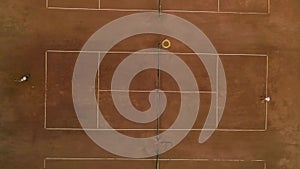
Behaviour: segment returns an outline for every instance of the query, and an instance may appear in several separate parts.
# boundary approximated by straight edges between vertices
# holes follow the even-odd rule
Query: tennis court
[[[13,73],[5,76],[13,77],[26,71],[32,75],[28,82],[20,84],[11,82],[1,84],[7,89],[4,95],[14,98],[15,108],[9,110],[10,102],[3,102],[3,109],[11,115],[1,115],[2,133],[0,163],[5,169],[22,167],[50,169],[115,168],[176,169],[184,168],[193,169],[199,168],[214,169],[293,169],[299,167],[296,160],[299,155],[297,121],[295,117],[298,107],[294,102],[293,90],[300,81],[296,77],[299,66],[299,42],[293,35],[298,32],[299,23],[294,23],[300,16],[293,7],[300,4],[295,0],[291,0],[287,3],[269,0],[176,0],[98,0],[33,0],[33,2],[6,1],[0,6],[10,17],[3,17],[3,33],[8,47],[3,48],[3,53],[11,56],[11,60],[7,59],[2,63],[13,63],[14,67],[2,66]],[[272,98],[271,102],[262,102],[262,98],[269,96]],[[189,23],[194,26],[188,30]],[[286,30],[280,26],[286,24]],[[277,33],[285,33],[285,37]],[[132,137],[135,141],[129,142]]]

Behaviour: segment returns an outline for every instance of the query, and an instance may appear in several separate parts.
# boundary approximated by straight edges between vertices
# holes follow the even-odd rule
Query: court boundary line
[[[91,51],[73,50],[64,50],[50,49],[45,51],[48,53],[92,53],[111,54],[130,54],[134,53],[141,54],[156,54],[156,52],[151,52],[133,51]],[[257,53],[205,53],[181,52],[172,52],[172,53],[180,55],[186,55],[195,54],[200,55],[217,56],[219,55],[224,56],[244,56],[261,57],[265,57],[269,56],[267,54]],[[162,52],[159,54],[170,54],[167,52]]]
[[[47,161],[70,161],[75,161],[79,160],[86,161],[111,161],[115,160],[126,161],[154,161],[157,159],[153,158],[130,158],[110,157],[104,158],[98,157],[100,158],[94,157],[96,158],[90,157],[66,157],[45,157],[44,159]],[[216,158],[212,159],[206,158],[160,158],[161,161],[207,161],[226,162],[266,162],[266,160],[256,159],[252,160],[238,159],[228,159]]]
[[[271,14],[271,0],[268,0],[268,14]]]
[[[97,79],[98,77],[97,81],[98,85],[97,83],[97,89],[98,91],[96,93],[97,98],[95,99],[97,99],[97,103],[101,102],[100,101],[99,89],[101,81],[100,80],[100,64],[99,66],[101,59],[102,56],[101,53],[98,53],[98,64]],[[97,117],[96,122],[96,128],[100,128],[99,118],[100,116],[99,106],[97,106],[96,119]],[[100,3],[100,0],[99,1]]]
[[[216,57],[216,90],[215,88],[216,92],[216,110],[215,112],[216,116],[215,123],[215,127],[218,128],[219,122],[219,109],[218,111],[219,107],[219,103],[218,105],[219,101],[219,97],[218,99],[219,91],[219,57]]]
[[[157,10],[149,9],[123,9],[105,8],[98,9],[100,8],[77,8],[71,7],[73,8],[61,7],[51,7],[49,5],[47,9],[52,10],[64,10],[69,11],[73,10],[90,11],[99,11],[118,12],[157,12]],[[162,10],[164,14],[165,13],[199,13],[218,14],[226,14],[245,15],[268,15],[270,14],[266,11],[267,12],[242,12],[218,11],[210,10],[212,11],[198,10],[173,10],[169,9],[171,10]]]
[[[267,56],[266,59],[266,81],[265,85],[266,95],[265,97],[270,97],[268,96],[269,94],[268,89],[269,81],[268,83],[269,79],[269,56]],[[268,128],[268,104],[269,103],[265,102],[265,130],[269,129]]]
[[[186,10],[170,9],[162,10],[163,12],[168,13],[202,13],[221,14],[230,14],[249,15],[269,15],[271,12],[271,0],[266,0],[267,2],[267,8],[265,12],[248,12],[228,11],[222,11],[220,7],[220,0],[218,0],[217,3],[217,10]],[[101,8],[101,0],[98,0],[98,8],[94,8],[76,7],[69,7],[71,8],[65,7],[53,6],[49,6],[49,0],[45,0],[46,2],[46,9],[55,10],[76,10],[95,11],[105,11],[124,12],[157,12],[157,10],[153,9],[132,9],[134,8],[129,9],[107,8]]]
[[[216,94],[216,92],[214,91],[206,91],[204,90],[194,91],[190,90],[192,91],[185,90],[187,91],[168,90],[160,90],[162,91],[158,90],[126,90],[110,89],[98,89],[98,92],[112,92],[129,93],[175,93],[182,94],[180,93],[185,94]]]
[[[264,169],[267,169],[267,163],[265,159],[264,165]]]
[[[44,75],[45,77],[44,81],[45,79],[44,84],[45,82],[44,87],[44,127],[46,130],[47,126],[47,98],[48,82],[48,54],[46,50],[45,55],[45,59],[44,63],[45,69]]]
[[[112,129],[108,129],[92,128],[84,128],[86,129],[80,128],[59,128],[47,127],[46,130],[53,131],[156,131],[156,129],[154,128],[145,129],[141,129],[137,128],[138,129],[128,128],[121,128],[115,129],[117,128]],[[160,131],[197,131],[211,131],[228,132],[264,132],[267,130],[261,129],[162,129],[161,127]]]
[[[134,52],[126,51],[82,51],[70,50],[72,51],[66,50],[46,50],[45,53],[45,90],[44,97],[45,95],[44,104],[44,129],[49,130],[83,130],[85,129],[80,128],[72,128],[64,127],[60,128],[52,127],[47,127],[47,95],[48,85],[47,87],[48,79],[48,53],[98,53],[101,59],[102,55],[100,54],[115,53],[132,53]],[[187,54],[197,54],[202,55],[200,54],[216,56],[214,55],[223,56],[249,56],[253,57],[257,56],[262,57],[266,57],[267,61],[266,68],[267,66],[266,75],[266,92],[267,94],[268,86],[268,66],[269,68],[268,59],[268,55],[266,54],[251,54],[247,53],[241,54],[236,53],[234,54],[230,54],[220,53],[216,54],[208,53],[185,53],[177,52],[178,55]],[[268,111],[267,102],[265,105],[265,120],[264,129],[218,129],[215,131],[222,131],[243,132],[241,131],[247,132],[251,132],[258,131],[256,132],[267,131],[268,129]],[[163,92],[176,93],[198,94],[217,94],[217,91],[165,91]],[[99,92],[103,91],[106,92],[137,92],[135,93],[142,92],[152,92],[154,91],[136,90],[102,90],[98,88],[97,94],[99,99]],[[150,52],[141,52],[139,53],[148,54],[152,52]],[[217,115],[216,117],[216,121],[219,120],[217,111],[216,110]],[[200,131],[206,129],[195,129],[195,131]],[[98,129],[99,123],[97,119],[97,124],[96,129]],[[99,115],[98,106],[97,108],[97,116]],[[97,83],[100,84],[100,80],[99,76],[98,78],[99,82]],[[217,67],[219,63],[219,62],[218,58],[217,60],[218,62]],[[186,130],[184,129],[177,129],[180,130]],[[154,51],[153,54],[157,54]],[[89,130],[90,129],[86,129],[85,130]],[[217,108],[215,109],[218,109],[218,105]],[[217,122],[216,125],[218,124]],[[145,129],[140,129],[143,130]]]
[[[64,10],[69,11],[73,10],[90,11],[100,11],[119,12],[157,12],[157,10],[147,9],[124,9],[104,8],[98,9],[100,8],[78,8],[70,7],[72,8],[62,7],[49,7],[48,5],[47,9],[52,10]],[[245,15],[268,15],[271,13],[265,12],[243,12],[217,11],[194,10],[161,10],[165,13],[199,13],[218,14],[226,14]]]
[[[134,158],[106,157],[101,158],[99,157],[54,157],[45,157],[43,160],[43,165],[44,169],[46,169],[47,161],[156,161],[156,159],[154,158],[142,158],[144,159],[138,158]],[[252,160],[238,159],[234,159],[216,158],[212,159],[206,158],[160,158],[159,161],[188,161],[207,162],[244,162],[263,163],[263,168],[266,169],[267,169],[267,162],[266,160],[256,159]]]

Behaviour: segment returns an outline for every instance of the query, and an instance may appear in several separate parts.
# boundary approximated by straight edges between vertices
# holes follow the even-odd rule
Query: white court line
[[[97,79],[98,77],[97,82],[98,83],[97,86],[99,90],[100,88],[100,67],[101,53],[99,53],[98,56],[98,75]],[[99,115],[100,111],[99,113],[99,108],[97,105],[97,114],[96,119],[97,117],[96,121],[97,125],[96,123],[96,128],[100,128],[99,120],[100,114]],[[97,96],[97,103],[100,103],[100,98],[99,91],[98,89]],[[100,0],[99,1],[100,3]]]
[[[46,130],[53,131],[156,131],[157,129],[121,129],[109,129],[91,128],[87,129],[79,128],[46,128]],[[265,132],[265,130],[263,129],[158,129],[161,131],[210,131],[227,132]]]
[[[267,163],[268,162],[264,161],[264,169],[267,169]]]
[[[162,10],[162,12],[167,13],[202,13],[219,14],[232,14],[249,15],[268,15],[268,13],[266,12],[239,12],[221,11],[215,11],[195,10]],[[102,9],[100,10],[107,11],[124,12],[156,12],[156,10],[138,9]]]
[[[123,161],[154,161],[157,159],[153,158],[145,158],[141,159],[137,158],[97,158],[79,157],[75,158],[59,157],[47,157],[43,159],[46,161],[116,161],[114,160]],[[161,158],[158,160],[163,161],[205,161],[224,162],[265,162],[266,160],[257,159],[253,160],[237,159],[223,159],[219,158],[214,159],[196,158]]]
[[[75,158],[59,157],[47,157],[43,159],[44,169],[46,169],[46,165],[47,161],[155,161],[158,159],[152,158],[143,159],[133,158],[97,158],[79,157]],[[264,163],[264,169],[267,169],[266,164],[266,160],[257,159],[253,160],[237,159],[227,159],[217,158],[213,159],[197,158],[160,158],[157,160],[162,161],[187,161],[206,162],[249,162]]]
[[[216,124],[215,124],[216,126],[214,127],[218,128],[219,121],[219,117],[218,113],[219,113],[218,109],[219,105],[218,103],[219,99],[218,101],[219,88],[218,90],[219,86],[219,57],[217,57],[216,73],[216,90],[215,88],[216,92],[216,113],[215,111],[216,115]]]
[[[220,0],[218,0],[217,4],[218,2],[217,6],[218,4],[217,10],[218,8],[218,12],[220,12]]]
[[[101,9],[101,0],[98,0],[98,9]]]
[[[266,90],[265,88],[266,92],[266,97],[268,97],[268,89],[269,73],[269,56],[267,56],[266,59],[266,82],[265,86],[266,84]],[[268,104],[266,101],[265,106],[265,130],[269,129],[268,128]]]
[[[50,9],[63,10],[77,10],[92,11],[100,11],[103,9],[93,8],[81,8],[75,7],[77,8],[73,7],[68,8],[66,7],[50,7],[50,6],[46,9]]]
[[[111,54],[130,54],[134,53],[141,54],[157,54],[154,52],[150,52],[132,51],[87,51],[69,50],[47,50],[47,52],[52,53],[94,53]],[[212,53],[202,53],[184,52],[173,52],[174,54],[179,55],[188,55],[192,54],[203,55],[208,55],[215,56],[219,55],[224,56],[254,56],[252,57],[259,56],[264,57],[269,56],[266,54],[256,53],[230,53],[232,54],[226,53],[216,53],[218,54]],[[162,52],[159,54],[168,54],[168,52]]]
[[[267,132],[268,128],[268,103],[265,103],[265,129]]]
[[[105,8],[100,8],[102,9],[96,8],[77,8],[71,7],[73,8],[61,7],[56,7],[52,6],[51,8],[49,5],[47,9],[58,10],[76,10],[95,11],[103,11],[122,12],[157,12],[157,10],[147,9],[123,9]],[[268,12],[242,12],[218,11],[214,11],[196,10],[162,10],[162,12],[167,13],[201,13],[220,14],[232,14],[249,15],[268,15]]]
[[[45,3],[46,9],[50,8],[49,7],[49,3],[48,0],[46,0]]]
[[[156,90],[122,90],[110,89],[104,90],[106,89],[101,89],[97,91],[102,92],[113,92],[128,93],[132,92],[133,93],[158,93],[156,92],[161,93],[177,93],[181,94],[179,93],[188,94],[216,94],[216,92],[214,91],[179,91],[163,90],[160,91]]]
[[[271,14],[271,0],[268,0],[268,14]]]
[[[48,82],[47,84],[48,80],[48,56],[46,51],[45,53],[45,76],[44,74],[45,78],[44,91],[44,127],[46,130],[47,126],[47,90],[48,90],[47,86]]]
[[[43,163],[43,169],[46,169],[46,163],[47,159],[46,161],[47,158],[48,157],[44,158]]]
[[[100,51],[86,51],[72,50],[48,50],[45,52],[52,53],[96,53],[97,54],[102,52]]]

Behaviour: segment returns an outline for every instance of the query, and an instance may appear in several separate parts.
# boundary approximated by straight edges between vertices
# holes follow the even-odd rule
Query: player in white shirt
[[[23,76],[19,79],[15,81],[22,83],[20,82],[25,82],[29,80],[30,76],[30,74],[28,74]]]

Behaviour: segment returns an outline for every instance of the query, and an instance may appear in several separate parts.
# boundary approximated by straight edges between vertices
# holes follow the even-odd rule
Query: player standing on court
[[[14,81],[16,81],[20,83],[28,81],[31,75],[29,74],[27,74],[23,76],[19,79]]]

